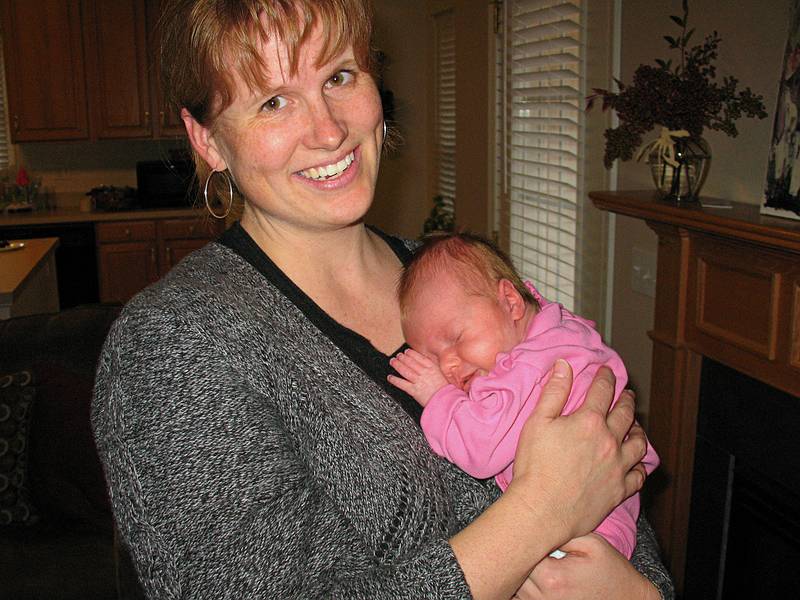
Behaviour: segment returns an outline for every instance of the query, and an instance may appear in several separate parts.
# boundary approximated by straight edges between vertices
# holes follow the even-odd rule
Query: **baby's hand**
[[[411,396],[422,406],[426,406],[433,394],[448,383],[445,379],[438,365],[422,354],[412,349],[408,349],[404,352],[398,354],[390,360],[390,364],[401,376],[388,375],[388,381]]]

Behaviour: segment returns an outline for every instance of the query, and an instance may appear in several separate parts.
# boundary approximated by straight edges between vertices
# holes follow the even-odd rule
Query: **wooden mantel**
[[[761,215],[757,205],[732,203],[730,208],[704,208],[699,205],[681,206],[659,200],[653,191],[631,191],[627,192],[593,192],[588,194],[598,208],[630,217],[643,219],[658,236],[658,259],[654,327],[650,334],[653,344],[649,434],[662,459],[661,473],[666,484],[656,490],[650,515],[680,594],[683,590],[692,483],[700,375],[704,356],[712,359],[800,398],[800,222]]]

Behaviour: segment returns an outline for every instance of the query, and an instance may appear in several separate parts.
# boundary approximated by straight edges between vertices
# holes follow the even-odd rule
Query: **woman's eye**
[[[327,85],[330,87],[336,87],[344,85],[352,81],[354,77],[353,72],[349,70],[340,70],[328,79]]]
[[[275,96],[266,101],[262,106],[262,111],[269,112],[273,112],[278,110],[286,106],[287,100],[281,96]]]

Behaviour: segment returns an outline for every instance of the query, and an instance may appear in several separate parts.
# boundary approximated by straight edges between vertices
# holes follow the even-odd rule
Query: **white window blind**
[[[7,169],[10,163],[10,139],[8,131],[7,108],[6,82],[3,51],[2,39],[0,39],[0,170]]]
[[[582,197],[582,143],[584,90],[583,75],[583,0],[505,0],[499,44],[502,49],[498,71],[502,110],[498,154],[500,208],[498,212],[501,240],[507,242],[511,258],[523,276],[533,281],[545,297],[575,310],[576,296],[579,201]]]
[[[454,211],[454,206],[456,179],[456,87],[455,58],[455,27],[453,11],[448,10],[434,15],[436,58],[435,108],[436,122],[435,126],[437,163],[436,168],[436,194],[442,196],[448,209]]]

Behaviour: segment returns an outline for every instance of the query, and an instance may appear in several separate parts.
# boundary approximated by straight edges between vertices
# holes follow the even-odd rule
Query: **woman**
[[[218,240],[192,255],[126,307],[108,337],[99,367],[93,421],[121,537],[128,546],[147,595],[152,598],[509,598],[517,591],[525,598],[670,596],[671,585],[653,550],[652,533],[644,523],[635,564],[645,577],[589,532],[615,504],[641,487],[644,437],[632,422],[632,397],[624,396],[608,416],[613,378],[605,371],[588,394],[585,408],[566,418],[558,416],[571,383],[569,368],[559,363],[540,409],[530,418],[516,458],[514,483],[501,498],[490,483],[476,481],[430,453],[418,425],[416,403],[387,384],[388,358],[404,344],[394,286],[410,248],[401,241],[365,227],[362,219],[372,201],[385,131],[369,60],[370,16],[365,0],[170,0],[164,10],[162,59],[169,88],[181,113],[209,195],[216,183],[225,202],[232,199],[234,184],[244,199],[243,218]],[[544,558],[557,546],[573,553],[561,561]]]

